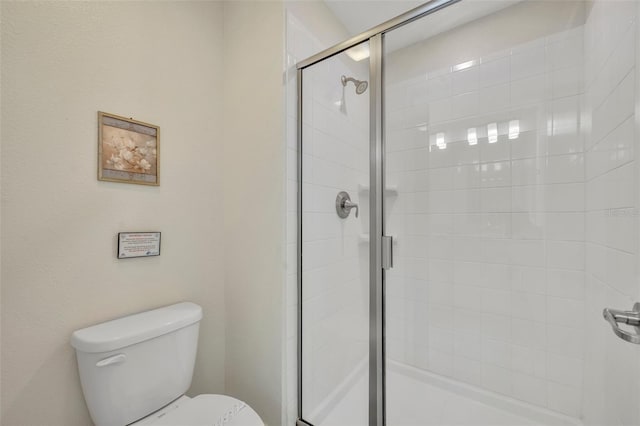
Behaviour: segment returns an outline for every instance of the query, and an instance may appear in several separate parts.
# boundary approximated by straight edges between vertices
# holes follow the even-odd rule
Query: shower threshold
[[[582,422],[578,419],[571,417],[524,402],[397,362],[392,361],[388,363],[389,372],[387,382],[387,426],[441,426],[445,425],[472,426],[581,426]],[[325,409],[320,421],[316,421],[315,426],[351,426],[367,424],[367,399],[368,395],[366,369],[360,368],[346,380],[340,391],[331,395],[324,405]]]

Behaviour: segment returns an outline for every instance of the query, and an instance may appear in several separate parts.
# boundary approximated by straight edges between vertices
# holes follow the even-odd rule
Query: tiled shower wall
[[[578,27],[531,39],[512,47],[475,56],[433,70],[428,63],[429,50],[410,45],[401,52],[389,52],[386,69],[387,183],[398,194],[388,198],[387,231],[397,236],[397,260],[387,285],[389,358],[575,417],[580,416],[583,373],[585,234],[584,138],[581,131],[583,86],[583,27]],[[495,142],[489,142],[492,125],[496,128]],[[403,61],[409,56],[413,62],[410,68]]]
[[[627,310],[640,298],[640,287],[638,279],[638,180],[637,159],[640,118],[640,99],[638,87],[638,54],[640,35],[638,31],[639,1],[594,1],[585,26],[585,69],[586,95],[585,99],[586,135],[586,274],[585,327],[589,332],[585,344],[584,403],[584,419],[586,424],[597,425],[640,424],[640,408],[638,402],[640,391],[640,347],[626,343],[614,336],[608,324],[602,320],[601,312],[604,307]]]

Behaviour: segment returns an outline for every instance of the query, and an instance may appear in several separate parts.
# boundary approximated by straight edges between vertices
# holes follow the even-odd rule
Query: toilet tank
[[[184,302],[112,320],[76,331],[71,336],[71,345],[75,348],[83,393],[91,416],[96,426],[124,426],[150,414],[184,394],[190,386],[196,355],[199,325],[202,315],[202,308],[194,303]]]

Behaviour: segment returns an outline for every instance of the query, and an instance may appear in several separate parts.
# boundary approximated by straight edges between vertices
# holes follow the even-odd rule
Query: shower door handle
[[[629,311],[622,311],[605,308],[603,311],[603,316],[610,324],[614,333],[622,339],[628,342],[636,344],[640,344],[640,302],[636,302],[633,307],[633,310]],[[635,329],[635,333],[627,331],[619,327],[618,323],[623,323],[631,326]]]
[[[393,246],[394,242],[392,236],[385,236],[383,235],[381,239],[382,264],[382,268],[386,270],[393,268]]]

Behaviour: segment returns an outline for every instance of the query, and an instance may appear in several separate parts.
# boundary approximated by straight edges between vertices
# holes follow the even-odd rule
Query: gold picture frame
[[[160,160],[160,127],[125,117],[98,111],[98,180],[103,181],[127,183],[158,186],[160,182],[159,178]]]

